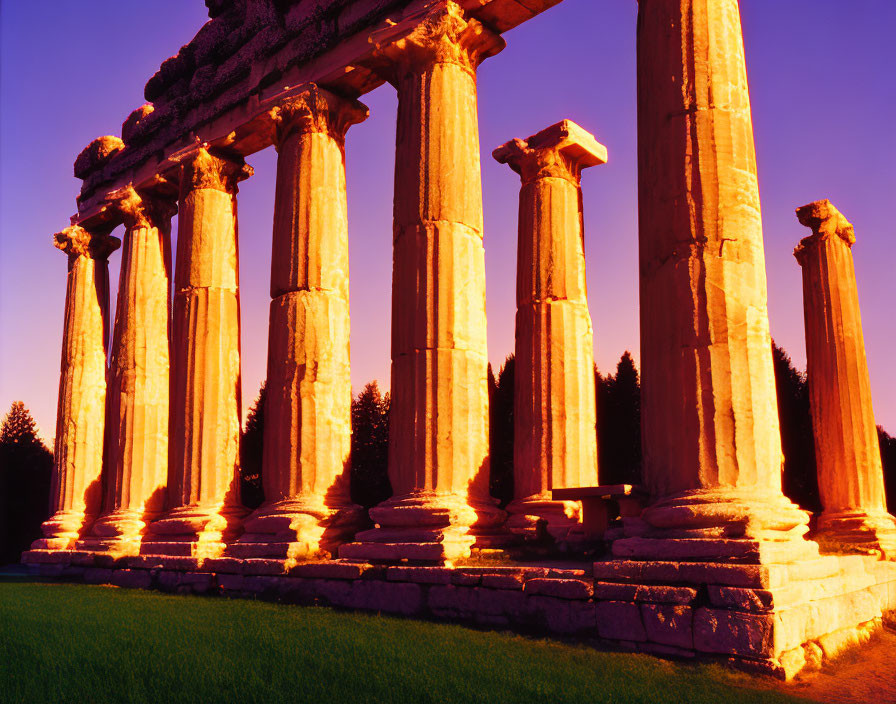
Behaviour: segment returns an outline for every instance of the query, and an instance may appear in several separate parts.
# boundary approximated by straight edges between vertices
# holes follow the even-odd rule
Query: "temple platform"
[[[149,555],[122,556],[84,551],[31,550],[22,558],[40,577],[186,593],[255,598],[302,604],[313,604],[459,622],[574,638],[602,647],[679,658],[711,658],[787,680],[806,668],[815,669],[847,648],[866,642],[896,608],[896,563],[861,555],[826,555],[784,564],[744,564],[613,559],[595,562],[564,562],[500,563],[474,559],[452,566],[385,565],[341,559],[314,562],[258,558],[161,556]]]

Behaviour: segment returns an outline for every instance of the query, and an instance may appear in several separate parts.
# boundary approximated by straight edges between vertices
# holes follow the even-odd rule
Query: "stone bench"
[[[647,493],[642,487],[626,484],[615,484],[586,487],[571,487],[552,489],[552,499],[558,500],[581,501],[583,509],[582,521],[586,538],[601,539],[606,532],[611,519],[617,517],[639,517],[647,498]]]

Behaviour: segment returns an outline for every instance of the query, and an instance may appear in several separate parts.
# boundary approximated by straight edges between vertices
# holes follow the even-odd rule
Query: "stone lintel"
[[[802,266],[805,260],[803,254],[808,247],[823,241],[833,236],[839,236],[850,248],[856,240],[853,226],[827,198],[797,208],[796,214],[800,223],[812,230],[812,235],[802,239],[794,251],[794,255]]]

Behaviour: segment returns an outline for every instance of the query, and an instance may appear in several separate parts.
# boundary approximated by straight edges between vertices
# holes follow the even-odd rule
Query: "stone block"
[[[483,587],[498,589],[522,589],[524,580],[523,575],[519,574],[486,574],[481,576],[481,583]]]
[[[277,576],[286,574],[286,560],[254,558],[243,560],[243,574],[250,575],[260,575]]]
[[[203,563],[203,568],[217,573],[236,574],[242,574],[245,566],[245,561],[241,559],[232,557],[207,558]]]
[[[229,592],[239,592],[244,591],[244,576],[231,574],[217,574],[217,582],[223,594],[227,594]]]
[[[648,641],[692,651],[694,647],[693,626],[693,610],[690,606],[658,604],[642,604],[640,608],[643,622]]]
[[[597,630],[600,637],[606,639],[639,642],[645,642],[647,638],[639,606],[631,603],[614,601],[602,601],[596,603],[596,614]]]
[[[708,585],[708,591],[710,603],[715,606],[751,612],[765,612],[770,611],[774,608],[775,600],[773,592],[767,590],[720,586],[721,585]]]
[[[689,604],[695,600],[697,595],[697,590],[689,587],[680,587],[623,583],[601,582],[594,582],[594,599],[622,601],[630,601],[664,603]]]
[[[106,568],[85,568],[83,580],[89,584],[107,584],[111,583],[112,579],[113,570]]]
[[[67,565],[63,563],[38,564],[39,573],[38,571],[39,576],[53,578],[62,576],[67,567]]]
[[[693,628],[695,649],[699,651],[757,658],[770,658],[774,657],[774,616],[770,614],[753,614],[701,607],[695,610]]]
[[[350,605],[352,590],[352,586],[354,582],[343,579],[313,579],[312,586],[314,595],[318,597],[328,604],[334,606],[348,607]]]
[[[152,578],[149,570],[123,569],[119,569],[112,572],[111,579],[112,584],[120,587],[148,589],[152,583]]]
[[[695,651],[661,644],[648,641],[644,643],[639,643],[637,647],[638,651],[666,657],[689,659],[693,659],[696,655]]]
[[[535,578],[527,581],[524,586],[524,593],[529,594],[537,594],[567,599],[589,599],[593,593],[593,587],[590,580],[570,579]]]
[[[289,575],[298,577],[322,579],[354,580],[360,578],[369,567],[363,563],[333,562],[320,562],[318,563],[300,563],[289,570]]]
[[[387,582],[358,580],[353,582],[348,604],[352,608],[410,615],[419,613],[422,609],[424,603],[422,586],[414,583],[398,582],[393,583]]]
[[[674,584],[685,584],[692,586],[703,584],[715,584],[735,586],[767,588],[769,584],[769,566],[759,565],[713,563],[690,563],[658,561],[612,560],[593,563],[593,575],[596,580],[607,581]]]
[[[397,566],[387,568],[386,578],[389,582],[411,582],[425,584],[450,584],[453,570],[449,568],[435,567],[409,567]]]
[[[589,634],[594,635],[596,631],[596,608],[594,603],[543,596],[535,596],[531,598],[533,614],[550,632],[561,634]]]
[[[434,586],[430,588],[427,597],[427,604],[430,611],[435,615],[444,617],[471,618],[476,609],[477,595],[477,590],[473,588],[452,585]]]
[[[527,618],[532,612],[532,605],[522,591],[498,589],[490,589],[483,587],[478,587],[474,589],[476,597],[475,608],[476,614],[504,615],[512,621]]]
[[[460,570],[452,570],[451,583],[460,586],[478,586],[481,582],[481,575]]]

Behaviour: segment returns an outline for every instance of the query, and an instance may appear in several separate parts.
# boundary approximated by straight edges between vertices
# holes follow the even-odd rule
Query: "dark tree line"
[[[595,368],[599,470],[601,484],[641,483],[640,383],[639,374],[630,353],[626,351],[619,360],[614,374],[603,375]],[[784,461],[782,480],[784,493],[797,504],[810,511],[821,511],[817,477],[807,375],[796,369],[785,351],[773,343],[773,358]],[[392,494],[387,473],[389,410],[389,394],[381,395],[376,382],[370,382],[352,402],[352,465],[351,480],[353,501],[366,507],[375,505]],[[515,358],[509,354],[496,376],[489,364],[488,381],[490,409],[490,492],[504,507],[513,497],[514,396]],[[249,414],[243,441],[243,479],[244,501],[250,507],[261,501],[261,437],[263,422],[263,389]],[[896,440],[878,426],[888,502],[891,512],[896,510]]]
[[[48,517],[52,462],[52,454],[38,438],[35,422],[22,402],[14,402],[0,429],[0,563],[18,561],[20,555],[40,533],[40,524]],[[640,483],[641,458],[640,417],[640,379],[630,353],[624,353],[614,374],[602,375],[595,369],[600,479],[602,483]],[[809,404],[809,380],[804,372],[797,370],[784,350],[773,344],[773,356],[784,462],[782,482],[785,495],[807,510],[818,511],[821,507],[817,482],[812,423]],[[376,382],[370,382],[352,402],[351,483],[352,501],[368,508],[392,495],[387,472],[390,396],[381,394]],[[490,491],[504,506],[513,498],[513,406],[515,361],[511,354],[496,375],[489,369],[491,471]],[[251,509],[263,503],[262,467],[265,385],[248,413],[241,443],[241,499]],[[896,511],[896,439],[878,426],[889,510]]]
[[[0,429],[0,564],[18,562],[22,551],[27,550],[32,542],[41,535],[40,524],[49,517],[52,465],[52,454],[38,437],[36,423],[22,402],[17,400],[12,405]]]

